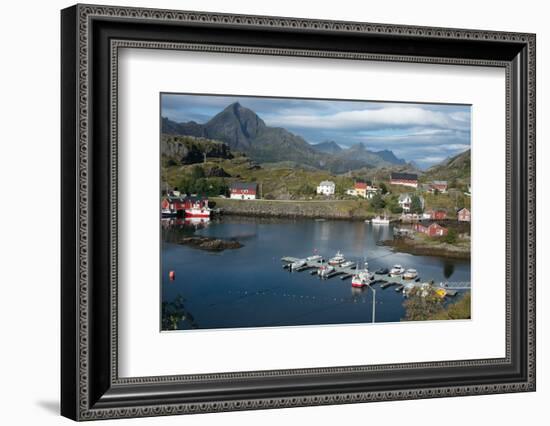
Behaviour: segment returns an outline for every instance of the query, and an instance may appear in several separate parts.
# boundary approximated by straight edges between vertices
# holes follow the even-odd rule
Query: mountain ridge
[[[367,167],[379,167],[406,164],[405,160],[397,158],[392,151],[384,150],[377,152],[368,150],[362,142],[345,149],[333,141],[327,141],[316,144],[310,144],[302,137],[293,133],[282,127],[270,127],[252,110],[243,106],[238,102],[234,102],[226,107],[203,124],[192,121],[179,123],[162,116],[162,134],[200,137],[220,141],[228,145],[232,150],[243,152],[259,163],[271,163],[285,161],[290,161],[338,173],[344,173],[355,169]]]

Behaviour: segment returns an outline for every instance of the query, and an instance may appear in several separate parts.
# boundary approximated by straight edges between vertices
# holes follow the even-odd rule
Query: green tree
[[[419,196],[415,195],[414,194],[411,198],[411,212],[414,213],[418,214],[422,213],[423,210],[422,203]]]
[[[395,195],[388,198],[386,198],[386,208],[388,208],[392,214],[399,214],[403,212],[403,208],[399,205],[397,196]]]
[[[462,195],[460,195],[456,197],[456,208],[459,209],[464,208],[465,206],[465,197]]]
[[[403,211],[402,207],[398,205],[391,205],[390,209],[391,213],[396,214],[401,214]]]
[[[447,235],[443,237],[443,241],[449,244],[454,244],[457,242],[458,238],[458,233],[456,229],[454,228],[449,228],[448,231]]]
[[[380,194],[375,194],[371,200],[370,203],[371,207],[375,210],[380,210],[384,208],[386,204],[384,200]]]
[[[379,186],[381,190],[382,195],[384,195],[388,193],[388,190],[386,185],[383,181]]]
[[[335,189],[335,195],[342,196],[343,196],[347,193],[346,192],[348,186],[341,182],[336,182]]]
[[[207,193],[209,189],[209,185],[207,179],[201,178],[196,180],[195,180],[192,185],[192,193],[195,193],[200,195],[203,194],[207,194]]]
[[[298,195],[305,196],[310,196],[315,195],[316,191],[316,189],[308,183],[307,182],[303,182],[298,188],[296,192],[297,192]]]
[[[184,194],[188,194],[192,192],[193,188],[192,189],[193,184],[192,180],[186,176],[183,176],[178,182],[177,187],[180,192]]]
[[[191,174],[192,179],[197,180],[203,178],[205,178],[205,174],[204,169],[200,166],[196,165],[192,167]]]

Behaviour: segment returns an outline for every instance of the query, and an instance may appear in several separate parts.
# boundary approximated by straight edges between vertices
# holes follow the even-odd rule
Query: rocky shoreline
[[[227,240],[202,236],[187,236],[189,237],[184,237],[178,241],[179,244],[186,245],[199,249],[207,251],[213,251],[218,252],[222,251],[226,249],[237,249],[243,247],[243,244],[235,240]]]
[[[435,256],[458,259],[469,260],[471,252],[470,250],[470,246],[460,245],[454,245],[443,242],[426,242],[414,239],[395,239],[380,241],[379,244],[390,247],[395,251],[407,253],[415,255],[422,255]]]
[[[340,200],[326,201],[284,201],[262,200],[251,200],[247,201],[224,199],[216,199],[216,207],[220,208],[222,213],[228,215],[264,217],[326,219],[355,220],[364,220],[374,217],[373,213],[366,210],[366,204],[351,200],[339,201]]]

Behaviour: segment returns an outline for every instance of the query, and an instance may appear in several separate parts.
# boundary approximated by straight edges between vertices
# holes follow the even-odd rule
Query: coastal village
[[[470,185],[466,186],[465,191],[461,191],[444,180],[432,180],[422,182],[418,174],[399,172],[391,172],[385,180],[369,181],[357,180],[341,194],[337,193],[337,184],[332,180],[321,180],[315,189],[315,193],[304,200],[270,200],[261,197],[261,183],[237,181],[228,184],[227,189],[223,188],[221,194],[211,197],[201,194],[184,194],[176,189],[169,191],[161,198],[162,217],[179,217],[191,221],[205,221],[217,214],[245,214],[249,212],[262,216],[279,216],[292,215],[291,205],[311,203],[317,206],[325,203],[360,202],[365,208],[365,215],[354,218],[380,226],[388,225],[393,222],[400,225],[394,227],[394,240],[387,243],[397,245],[406,251],[407,246],[418,251],[431,242],[431,251],[435,248],[435,243],[444,243],[451,255],[453,250],[450,246],[457,246],[461,241],[469,248],[471,213],[470,207]],[[262,209],[262,203],[268,203],[270,207],[279,203],[287,212],[278,209]],[[317,219],[332,218],[324,214],[325,210],[320,209]]]
[[[471,224],[470,145],[448,157],[442,152],[420,166],[410,158],[399,158],[390,149],[374,150],[361,142],[340,145],[333,140],[312,143],[282,127],[270,127],[253,111],[234,101],[206,122],[175,122],[163,116],[161,136],[160,208],[163,237],[167,243],[187,246],[195,250],[230,253],[215,259],[231,269],[239,252],[258,257],[266,271],[272,271],[264,279],[291,286],[284,290],[282,297],[315,298],[315,304],[322,300],[311,294],[312,287],[300,287],[310,279],[296,278],[310,276],[323,280],[350,280],[353,300],[364,300],[365,293],[372,293],[370,313],[376,323],[376,291],[394,288],[379,295],[385,302],[381,317],[389,321],[469,318]],[[343,301],[340,286],[331,286],[329,291],[335,295],[328,303]],[[180,274],[171,263],[167,272],[171,288]],[[234,285],[240,288],[247,279],[235,270],[235,276],[241,277]],[[186,264],[182,270],[187,277],[194,265]],[[403,293],[406,302],[387,295]],[[434,257],[441,266],[441,271],[433,270]],[[290,274],[284,278],[277,271],[281,267]],[[273,230],[280,236],[278,242],[273,241]],[[292,294],[298,288],[302,288],[305,294]],[[358,320],[364,322],[363,313],[358,312]],[[255,293],[258,299],[265,294]],[[237,231],[241,226],[248,231]]]

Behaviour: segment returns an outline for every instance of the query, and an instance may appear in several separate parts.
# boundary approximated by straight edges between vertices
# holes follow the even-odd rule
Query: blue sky
[[[399,157],[409,161],[413,161],[423,169],[470,148],[470,137],[471,107],[467,105],[404,103],[384,102],[295,99],[175,94],[162,94],[161,99],[161,115],[177,122],[195,121],[203,124],[234,101],[258,113],[268,126],[282,127],[302,137],[310,143],[319,143],[330,139],[345,148],[360,142],[364,143],[367,148],[374,151],[386,149],[391,150]]]

